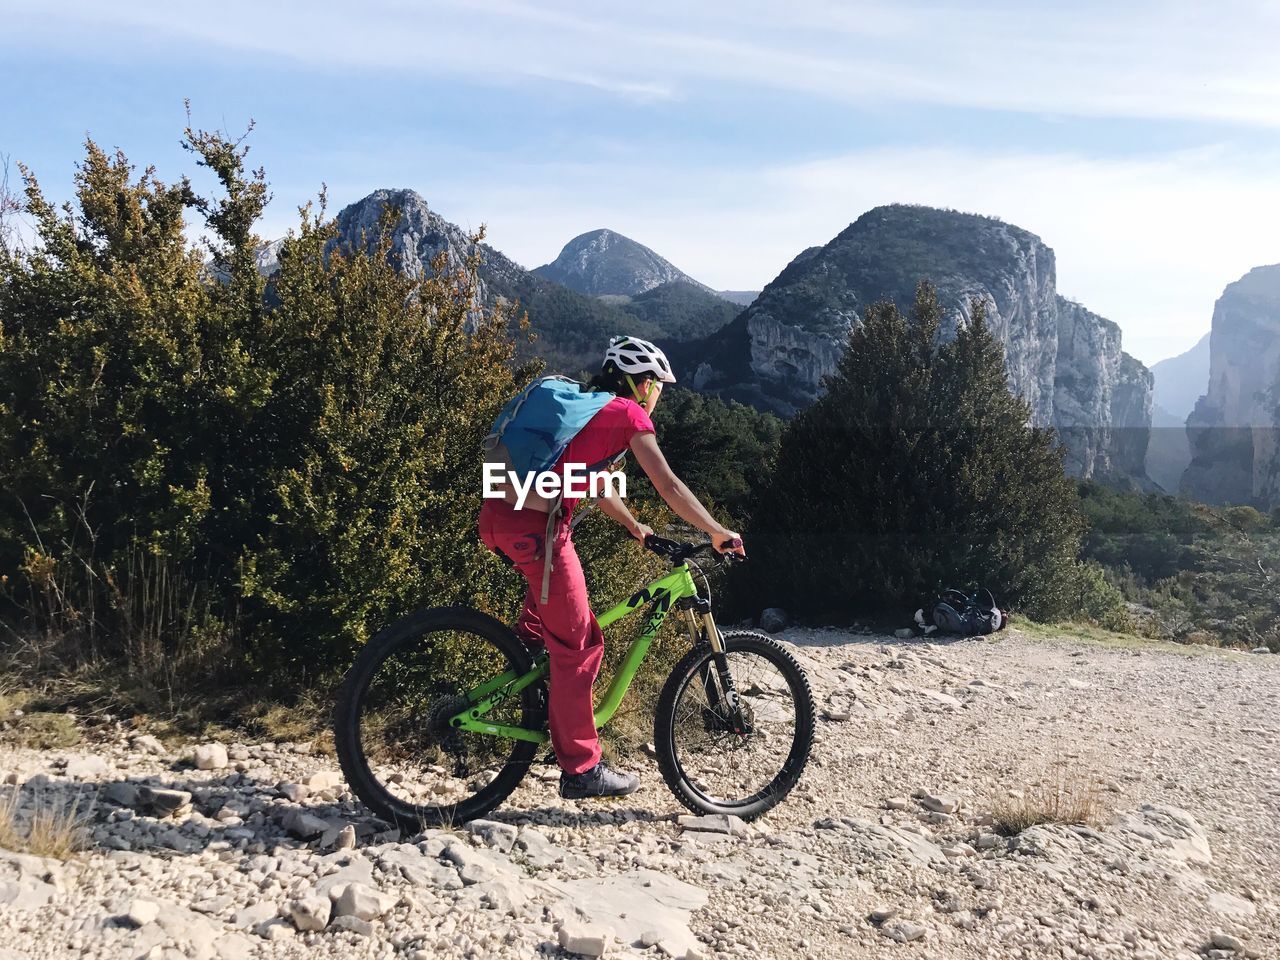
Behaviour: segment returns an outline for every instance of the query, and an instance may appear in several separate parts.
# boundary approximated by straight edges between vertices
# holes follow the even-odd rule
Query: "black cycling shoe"
[[[561,773],[559,792],[562,799],[582,799],[596,797],[612,797],[628,795],[636,791],[639,786],[639,777],[634,774],[625,774],[611,769],[601,760],[592,768],[582,773],[576,774]]]

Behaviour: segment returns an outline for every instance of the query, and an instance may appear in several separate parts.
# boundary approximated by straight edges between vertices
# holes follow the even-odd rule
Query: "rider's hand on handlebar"
[[[712,544],[716,551],[721,554],[734,554],[745,557],[745,549],[742,539],[738,533],[727,530],[721,530],[711,534]]]
[[[637,522],[634,527],[630,530],[631,535],[643,543],[648,536],[654,535],[653,529],[649,526],[645,524]]]

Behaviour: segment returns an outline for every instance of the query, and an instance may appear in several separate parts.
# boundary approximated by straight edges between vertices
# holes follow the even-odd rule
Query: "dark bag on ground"
[[[996,603],[993,594],[984,587],[970,594],[954,589],[947,589],[931,604],[917,611],[915,619],[920,632],[927,634],[937,631],[964,636],[986,635],[1003,628],[1007,619]]]

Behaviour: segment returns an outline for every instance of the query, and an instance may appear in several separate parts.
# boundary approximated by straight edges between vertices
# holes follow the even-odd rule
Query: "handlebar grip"
[[[728,563],[738,563],[747,560],[745,553],[736,553],[731,551],[743,548],[743,539],[735,537],[722,543],[721,549],[728,552],[720,553],[721,561]]]

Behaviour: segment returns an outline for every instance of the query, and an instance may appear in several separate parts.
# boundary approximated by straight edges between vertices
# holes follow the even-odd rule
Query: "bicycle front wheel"
[[[374,813],[411,833],[428,826],[461,822],[483,816],[507,798],[524,776],[538,749],[535,743],[449,727],[448,719],[467,706],[466,692],[509,671],[521,675],[532,667],[528,651],[511,630],[493,618],[465,607],[434,608],[406,616],[378,633],[367,644],[345,678],[335,712],[335,747],[349,787]],[[533,684],[484,715],[493,724],[540,730],[545,726],[545,698],[542,684]]]
[[[686,807],[698,813],[736,814],[746,820],[758,817],[784,799],[800,778],[812,747],[814,732],[814,706],[807,678],[792,654],[769,636],[753,631],[725,631],[726,662],[738,697],[739,712],[734,712],[723,700],[714,652],[702,643],[682,659],[666,682],[660,695],[655,722],[655,744],[659,767],[669,788]]]

